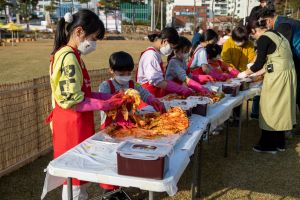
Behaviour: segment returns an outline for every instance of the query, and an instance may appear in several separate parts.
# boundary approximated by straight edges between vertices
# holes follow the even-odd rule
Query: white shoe
[[[88,198],[87,188],[88,184],[83,184],[85,185],[77,186],[72,186],[73,190],[73,200],[87,200]],[[68,200],[68,192],[67,185],[63,185],[62,196],[62,200]]]

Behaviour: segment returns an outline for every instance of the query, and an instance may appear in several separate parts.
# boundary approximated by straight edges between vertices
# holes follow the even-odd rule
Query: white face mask
[[[92,51],[96,50],[96,41],[83,40],[85,41],[81,42],[80,43],[78,47],[78,49],[81,53],[81,54],[85,55],[92,52]]]
[[[160,48],[160,52],[165,56],[167,56],[171,54],[172,53],[172,49],[170,45],[171,44],[168,44]]]
[[[189,53],[185,53],[183,56],[183,60],[186,61],[189,59]]]
[[[132,78],[131,76],[116,76],[114,77],[117,82],[122,85],[124,85],[128,83]]]

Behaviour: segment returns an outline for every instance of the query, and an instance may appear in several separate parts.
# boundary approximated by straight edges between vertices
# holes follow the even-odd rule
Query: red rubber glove
[[[204,84],[209,81],[214,81],[214,78],[212,76],[208,75],[192,75],[191,80],[192,78],[195,82],[196,81],[201,84]]]
[[[231,78],[233,78],[238,77],[236,76],[240,73],[237,69],[233,68],[232,69],[229,73],[230,77]]]
[[[106,111],[115,109],[122,106],[125,102],[126,104],[128,100],[124,99],[124,93],[119,93],[106,100],[102,100],[91,98],[86,98],[81,102],[77,104],[74,106],[76,111],[81,112],[92,111],[97,110],[101,110]]]
[[[148,97],[147,101],[149,105],[153,106],[153,107],[157,112],[164,113],[166,112],[166,108],[165,108],[164,104],[157,99],[152,96]]]
[[[97,99],[104,100],[106,100],[110,99],[113,95],[108,93],[94,92],[92,92],[92,98]]]
[[[210,93],[210,90],[203,86],[197,82],[191,79],[190,79],[187,84],[188,84],[188,86],[197,92],[202,93],[200,94],[205,94]]]
[[[190,89],[174,82],[170,80],[167,80],[167,85],[166,90],[169,92],[174,93],[187,97],[191,95],[192,95],[193,91]]]
[[[225,75],[226,74],[218,71],[219,70],[213,69],[209,72],[209,75],[213,76],[212,77],[218,81],[225,81],[227,78],[227,76]]]

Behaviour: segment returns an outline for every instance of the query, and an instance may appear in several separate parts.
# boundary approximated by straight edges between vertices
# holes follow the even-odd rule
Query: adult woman
[[[109,110],[120,106],[124,103],[122,99],[122,95],[116,95],[111,98],[111,95],[106,95],[99,93],[95,93],[91,92],[90,80],[87,69],[80,57],[91,52],[96,49],[96,41],[103,38],[105,30],[102,22],[96,14],[89,10],[81,10],[74,14],[67,13],[58,23],[55,37],[54,48],[52,55],[50,67],[50,78],[52,93],[53,110],[49,116],[47,121],[52,121],[53,142],[54,154],[54,159],[94,134],[94,127],[93,110]],[[87,199],[87,194],[84,187],[80,187],[85,183],[73,178],[73,189],[74,199]],[[67,199],[67,190],[65,184],[63,190],[62,199]]]
[[[294,64],[292,58],[292,53],[288,40],[276,31],[267,29],[266,20],[254,20],[249,22],[248,26],[251,31],[252,36],[257,40],[257,59],[250,69],[240,73],[237,77],[245,77],[260,70],[264,67],[266,71],[261,92],[259,122],[262,133],[259,143],[252,149],[257,152],[263,152],[274,153],[285,150],[285,144],[284,131],[291,130],[296,122],[296,74]]]
[[[148,48],[144,51],[141,54],[137,71],[137,82],[139,83],[153,95],[156,97],[162,97],[168,92],[176,93],[185,96],[189,96],[193,92],[188,88],[183,86],[172,81],[164,79],[165,73],[165,69],[163,68],[163,64],[162,59],[160,54],[167,56],[172,53],[172,49],[177,43],[179,39],[178,32],[173,28],[164,28],[160,33],[156,33],[148,35],[150,42],[152,42],[152,46]]]

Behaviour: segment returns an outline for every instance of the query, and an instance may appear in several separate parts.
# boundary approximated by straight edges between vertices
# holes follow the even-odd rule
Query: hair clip
[[[73,15],[69,12],[67,12],[64,16],[64,18],[65,22],[70,23],[74,22],[73,21]]]

